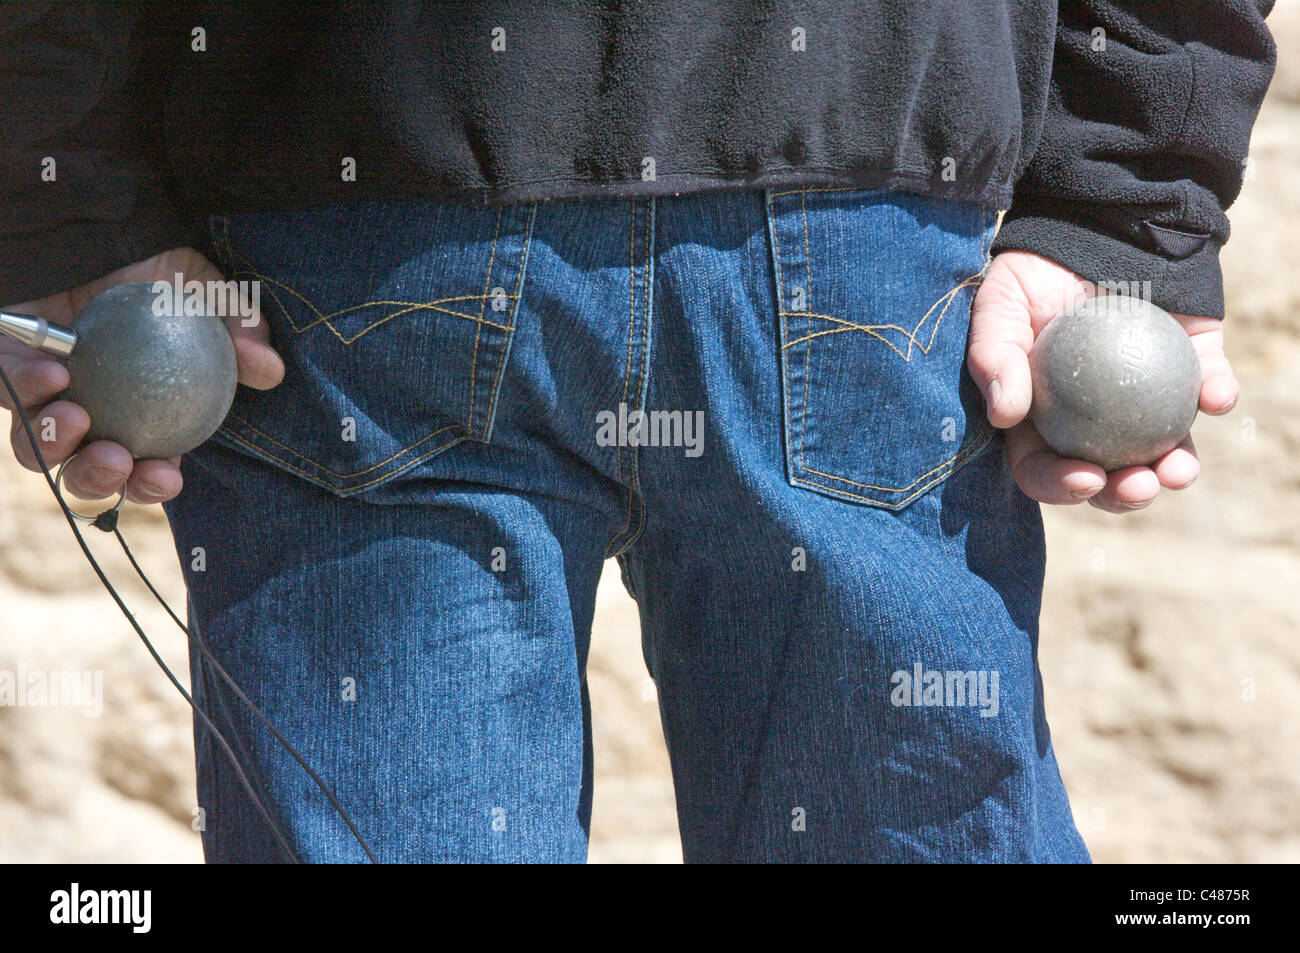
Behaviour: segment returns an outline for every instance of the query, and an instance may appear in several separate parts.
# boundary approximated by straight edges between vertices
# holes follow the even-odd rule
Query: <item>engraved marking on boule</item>
[[[1190,337],[1170,314],[1144,300],[1120,295],[1107,295],[1088,299],[1051,321],[1039,335],[1029,357],[1033,383],[1033,401],[1029,415],[1048,444],[1062,456],[1086,460],[1109,470],[1151,463],[1176,446],[1188,434],[1197,412],[1201,380],[1199,361]]]

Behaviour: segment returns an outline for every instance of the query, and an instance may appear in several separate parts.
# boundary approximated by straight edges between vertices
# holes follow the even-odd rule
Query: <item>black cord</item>
[[[202,707],[198,705],[162,659],[111,583],[86,544],[71,510],[58,492],[53,478],[38,446],[30,420],[17,393],[4,369],[0,366],[0,378],[13,403],[14,412],[18,414],[41,471],[69,525],[82,551],[101,582],[137,634],[154,660],[169,680],[216,739],[230,761],[241,784],[268,827],[281,850],[292,863],[302,863],[255,790],[241,763],[227,740]],[[116,533],[115,520],[105,520],[112,525],[112,530]],[[157,596],[156,590],[150,584],[149,589]],[[248,701],[241,691],[240,696]]]
[[[378,864],[378,861],[350,817],[333,792],[299,752],[282,734],[262,711],[245,693],[212,652],[198,631],[197,619],[193,622],[194,630],[185,625],[149,580],[137,562],[120,531],[114,525],[110,528],[118,540],[125,555],[141,580],[172,619],[237,696],[271,733],[284,749],[306,772],[342,819],[370,862]]]

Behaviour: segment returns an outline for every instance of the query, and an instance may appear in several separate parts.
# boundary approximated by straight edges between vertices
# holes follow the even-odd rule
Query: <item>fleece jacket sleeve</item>
[[[1059,262],[1087,280],[1123,286],[1148,282],[1155,304],[1177,313],[1222,317],[1225,309],[1218,254],[1230,231],[1225,211],[1240,191],[1252,127],[1273,72],[1277,50],[1264,22],[1274,0],[1060,0],[1050,94],[1039,144],[1019,182],[993,251],[1027,250]]]
[[[164,7],[154,3],[49,2],[0,5],[0,222],[0,307],[70,289],[165,249],[193,243],[197,236],[175,204],[163,157],[165,133],[158,120],[168,47],[188,42],[188,33],[163,35]]]

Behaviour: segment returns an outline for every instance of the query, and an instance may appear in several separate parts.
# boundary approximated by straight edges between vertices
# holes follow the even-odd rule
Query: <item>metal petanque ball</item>
[[[173,314],[171,306],[157,308],[165,313],[155,314],[155,301],[172,301],[171,292],[157,293],[148,282],[119,285],[95,297],[78,315],[74,324],[76,343],[66,362],[71,383],[60,396],[81,405],[90,416],[91,427],[85,441],[105,439],[122,444],[136,458],[172,458],[194,449],[214,433],[232,405],[237,383],[237,366],[233,343],[223,321],[209,313]]]
[[[1034,389],[1030,417],[1047,444],[1062,456],[1085,460],[1109,470],[1151,463],[1176,446],[1188,434],[1197,412],[1201,378],[1198,356],[1187,333],[1170,314],[1142,299],[1117,294],[1090,298],[1051,321],[1038,336],[1029,357]]]

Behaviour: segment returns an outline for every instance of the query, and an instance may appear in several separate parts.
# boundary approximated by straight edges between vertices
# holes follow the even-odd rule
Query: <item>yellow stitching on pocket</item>
[[[272,288],[269,289],[272,297],[292,329],[299,335],[322,323],[343,343],[349,345],[377,327],[398,316],[417,310],[431,310],[476,322],[481,326],[486,325],[507,333],[514,329],[484,318],[440,306],[449,302],[482,300],[486,303],[484,296],[476,295],[465,295],[442,298],[427,302],[418,302],[387,300],[375,300],[353,305],[328,314],[322,312],[300,293],[284,282],[261,274],[249,268],[244,268],[232,274],[231,279],[244,275],[251,275],[267,285],[277,285],[296,297],[318,316],[300,327],[294,323],[288,310]],[[372,323],[350,338],[343,335],[331,324],[332,320],[349,313],[376,306],[395,306],[401,308]],[[514,296],[506,295],[507,299],[513,300]]]
[[[952,466],[947,473],[941,473],[902,500],[895,502],[889,502],[831,487],[795,477],[793,481],[807,486],[829,491],[834,494],[860,500],[893,510],[901,509],[952,474],[958,467],[963,465],[988,446],[995,432],[992,427],[987,427],[984,436],[977,438],[970,443],[971,452],[960,462],[954,457]]]
[[[338,473],[262,432],[248,421],[231,411],[227,416],[232,417],[269,442],[318,468],[322,471],[340,479],[346,479],[364,475],[388,463],[427,441],[438,434],[460,426],[457,424],[450,424],[432,432],[392,455],[388,458],[362,470],[351,473]]]
[[[807,320],[809,337],[811,337],[812,329],[811,307],[812,303],[811,257],[809,231],[806,203],[806,193],[801,193],[800,201],[804,235],[806,280],[805,299],[809,314]],[[809,403],[809,393],[811,374],[811,343],[805,348],[805,384],[803,405],[800,424],[800,467],[803,467],[806,427],[806,419]]]
[[[924,354],[928,354],[937,334],[938,327],[951,304],[963,288],[979,286],[988,264],[976,275],[968,277],[933,304],[910,335],[903,329],[896,326],[873,326],[850,325],[846,322],[847,327],[819,333],[813,337],[845,330],[862,330],[880,339],[906,362],[910,363],[911,343],[906,355],[885,338],[874,331],[876,327],[894,329],[909,337]],[[955,468],[963,455],[968,457],[975,451],[971,448],[981,449],[992,436],[992,429],[982,417],[981,423],[987,432],[973,438],[949,458],[904,487],[886,487],[862,483],[807,467],[801,450],[799,465],[801,471],[861,488],[890,493],[905,492],[930,476],[950,467]],[[915,334],[941,302],[946,302],[935,322],[929,341],[924,346],[915,340]],[[890,505],[882,501],[837,490],[832,487],[822,487],[884,506]],[[829,316],[817,315],[825,320],[843,321]],[[922,490],[944,478],[940,476],[925,486]],[[906,498],[905,503],[916,497],[919,491]],[[807,481],[800,481],[815,486],[820,485]],[[805,425],[807,408],[805,407],[805,421],[800,424]]]
[[[227,235],[226,247],[232,266],[242,262],[243,267],[230,274],[231,280],[243,275],[250,275],[267,285],[270,295],[293,330],[300,334],[322,323],[344,344],[350,345],[370,331],[391,319],[414,310],[432,310],[477,322],[480,331],[484,324],[503,331],[510,331],[514,329],[483,318],[488,295],[464,295],[447,297],[426,302],[375,300],[349,306],[326,315],[301,293],[283,281],[261,274],[247,257],[235,253]],[[369,307],[382,305],[397,306],[403,308],[369,325],[351,338],[344,337],[331,323],[334,318]],[[300,300],[317,317],[300,327],[293,321],[288,308],[276,293],[274,286],[278,286]],[[452,302],[480,300],[480,314],[477,316],[438,306]],[[498,237],[494,235],[492,253],[494,256]],[[489,263],[489,281],[492,267]],[[505,296],[512,300],[517,296]]]
[[[297,297],[319,317],[300,327],[294,324],[287,311],[281,306],[286,318],[297,333],[302,333],[324,322],[339,335],[329,322],[341,316],[370,307],[385,305],[401,307],[405,309],[390,315],[370,325],[353,337],[342,339],[349,344],[388,320],[411,310],[424,309],[433,310],[507,331],[512,329],[475,315],[438,306],[452,302],[480,300],[483,296],[475,295],[452,296],[427,302],[419,302],[388,300],[374,300],[350,306],[329,314],[324,314],[296,290],[279,280],[244,270],[235,275],[251,274],[265,282],[278,285]],[[515,296],[504,296],[510,300]]]
[[[229,217],[223,219],[226,256],[232,267],[243,264],[228,276],[232,280],[247,274],[268,285],[268,291],[288,324],[299,335],[323,322],[343,344],[350,345],[370,331],[391,319],[414,310],[432,310],[488,325],[503,331],[510,331],[514,329],[487,320],[480,315],[476,316],[440,306],[451,302],[483,300],[483,295],[467,295],[453,296],[426,302],[375,300],[353,305],[326,315],[301,293],[281,280],[261,274],[246,256],[235,253],[229,238]],[[395,306],[403,308],[369,325],[351,338],[346,338],[330,323],[333,319],[355,311],[382,305]],[[275,291],[275,285],[280,287],[298,299],[318,317],[300,327],[294,322],[288,309]]]
[[[318,316],[303,327],[297,326],[273,287],[268,289],[290,327],[299,334],[323,322],[345,345],[350,345],[370,331],[389,320],[415,310],[434,310],[476,322],[475,363],[483,326],[488,326],[507,334],[516,329],[484,318],[496,251],[500,236],[500,224],[503,211],[499,210],[486,274],[483,294],[448,297],[429,302],[415,302],[382,300],[353,305],[326,315],[302,294],[284,282],[260,274],[248,259],[235,253],[229,239],[229,218],[224,219],[225,243],[228,259],[233,267],[239,260],[245,266],[230,277],[248,274],[272,286],[279,286],[297,298]],[[263,432],[246,419],[232,411],[228,415],[271,444],[338,480],[344,481],[370,473],[388,464],[448,430],[467,430],[392,471],[358,486],[345,486],[346,491],[363,489],[397,474],[472,434],[472,422],[476,393],[475,370],[472,366],[470,378],[471,399],[470,422],[467,428],[455,422],[437,429],[375,464],[351,473],[336,472]],[[330,323],[331,319],[372,306],[396,306],[400,309],[369,325],[351,338],[346,338]],[[514,293],[503,296],[508,300],[518,302],[522,288],[523,269],[531,237],[531,227],[536,213],[534,205],[530,210],[516,276]],[[450,302],[480,300],[480,312],[477,316],[438,306]],[[506,349],[503,345],[493,382],[489,418],[495,405],[505,361]],[[244,446],[262,453],[269,452],[223,426],[221,433]],[[316,480],[315,475],[277,457],[279,464],[301,476]]]
[[[984,438],[991,435],[992,428],[988,426],[989,434],[982,433],[971,440],[951,457],[920,476],[911,483],[903,487],[887,487],[861,483],[806,467],[800,467],[803,471],[865,489],[876,490],[890,493],[905,492],[911,489],[919,482],[954,463],[964,455],[968,455],[972,448]]]
[[[965,279],[934,303],[912,331],[894,324],[876,325],[863,325],[830,315],[808,312],[811,316],[844,326],[809,334],[781,346],[788,347],[822,336],[847,331],[863,331],[881,340],[906,362],[910,363],[913,345],[924,354],[928,354],[943,318],[960,291],[968,287],[974,287],[980,284],[983,271]],[[928,343],[922,344],[917,337],[918,332],[941,303],[943,307],[936,319]],[[894,330],[909,340],[906,354],[877,331]],[[805,312],[792,312],[799,315]]]
[[[343,488],[348,491],[354,491],[361,490],[395,476],[449,447],[466,438],[464,434],[459,434],[414,459],[403,464],[394,470],[359,485]]]
[[[360,485],[342,487],[339,491],[354,491],[363,489],[396,475],[447,448],[459,441],[465,439],[464,435],[457,435],[434,449],[406,463],[391,473],[383,475]],[[266,453],[265,449],[257,446],[230,431],[223,429],[222,434],[255,452]],[[317,479],[315,475],[298,468],[284,460],[277,458],[278,464],[298,475],[313,482]]]
[[[782,268],[782,257],[779,239],[779,215],[774,202],[775,195],[769,192],[765,203],[770,225],[776,283],[776,297],[778,312],[778,334],[785,336],[788,325],[787,316],[794,313],[786,310],[784,299],[784,280]],[[782,345],[778,350],[783,353],[779,361],[782,428],[786,454],[791,453],[790,440],[791,420],[788,403],[789,375]],[[800,437],[801,454],[803,435],[801,430]]]
[[[344,343],[351,344],[363,336],[386,322],[409,312],[419,310],[431,310],[477,322],[479,326],[478,334],[485,325],[506,333],[512,332],[515,328],[466,314],[437,306],[442,302],[456,299],[441,299],[437,301],[425,303],[385,301],[369,302],[367,306],[376,305],[409,305],[390,314],[368,326],[361,332],[351,338],[344,339]],[[513,296],[503,296],[507,298],[513,298]]]
[[[477,395],[476,378],[478,349],[482,330],[482,324],[487,302],[487,294],[490,286],[496,251],[500,235],[500,226],[504,207],[499,207],[495,222],[492,243],[485,278],[475,335],[469,384],[469,408],[467,429],[469,433],[473,434],[473,418]]]

